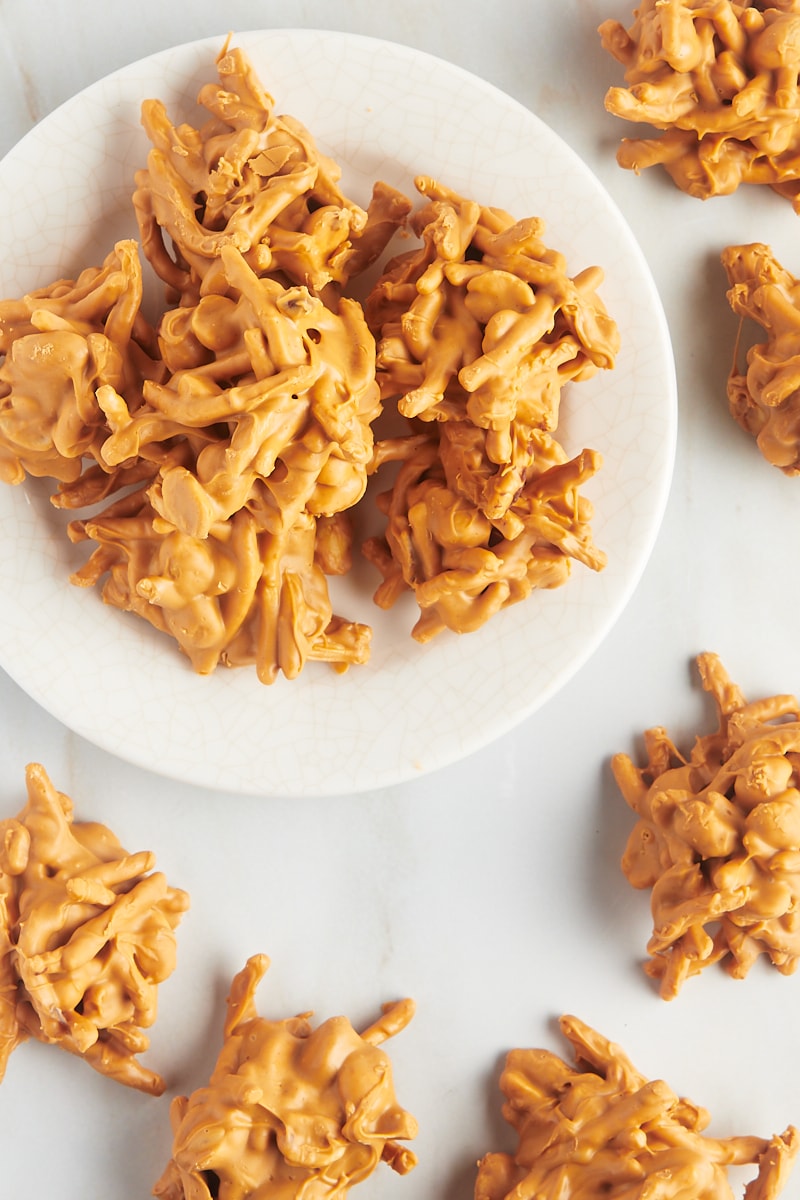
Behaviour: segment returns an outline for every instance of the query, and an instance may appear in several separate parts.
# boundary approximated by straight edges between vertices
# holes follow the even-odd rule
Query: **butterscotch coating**
[[[403,417],[471,428],[469,460],[462,458],[457,488],[491,518],[502,516],[522,486],[533,457],[529,444],[535,432],[556,430],[562,390],[569,381],[588,378],[599,369],[612,367],[619,347],[619,333],[596,292],[603,274],[594,267],[570,279],[563,255],[545,246],[542,222],[536,218],[517,221],[501,210],[479,205],[425,176],[415,182],[427,202],[410,220],[422,246],[392,259],[364,305],[368,322],[378,338],[378,378],[384,400],[392,398]]]
[[[381,409],[375,374],[375,345],[358,303],[343,298],[334,313],[304,287],[291,288],[254,274],[238,251],[229,246],[222,249],[219,266],[226,293],[204,297],[195,305],[172,310],[159,325],[159,341],[172,373],[165,382],[144,385],[144,402],[133,410],[113,388],[101,388],[97,395],[111,430],[100,452],[108,471],[151,453],[153,447],[181,438],[193,450],[185,464],[165,463],[152,486],[148,497],[163,519],[191,536],[206,537],[212,525],[249,506],[262,512],[266,526],[275,531],[292,524],[301,512],[327,516],[354,505],[364,493],[373,446],[372,424]]]
[[[590,1200],[720,1200],[732,1196],[727,1167],[756,1164],[757,1176],[747,1185],[747,1200],[777,1200],[800,1148],[800,1138],[794,1126],[769,1139],[751,1136],[709,1137],[704,1133],[711,1117],[705,1109],[678,1095],[662,1080],[650,1080],[636,1069],[621,1049],[573,1016],[563,1016],[558,1024],[574,1052],[575,1067],[547,1050],[521,1049],[510,1051],[499,1083],[505,1099],[503,1114],[519,1136],[515,1153],[489,1153],[479,1163],[474,1200],[501,1200],[532,1196],[539,1200],[564,1200],[567,1196]]]
[[[620,165],[637,171],[661,163],[680,188],[699,199],[732,192],[742,183],[766,184],[791,199],[796,210],[800,204],[800,94],[797,81],[800,62],[800,8],[795,0],[778,0],[770,6],[754,0],[737,3],[725,0],[641,0],[629,29],[610,19],[599,28],[603,46],[624,65],[626,87],[611,87],[605,96],[606,109],[625,120],[649,124],[661,132],[658,137],[624,139],[617,156]]]
[[[337,523],[335,547],[326,524],[326,539],[318,555],[316,540],[317,519],[307,512],[298,513],[293,524],[272,533],[249,508],[242,508],[226,521],[215,522],[203,538],[186,533],[164,521],[150,504],[143,489],[113,504],[94,519],[71,522],[70,535],[74,541],[89,539],[97,545],[86,564],[72,576],[72,582],[85,587],[101,582],[104,602],[145,619],[158,630],[172,637],[198,674],[210,674],[218,666],[255,665],[260,682],[273,683],[280,671],[287,678],[296,678],[307,661],[323,661],[339,671],[368,661],[371,637],[370,627],[345,620],[332,612],[326,574],[346,570],[349,562],[349,530]]]
[[[345,1017],[330,1018],[314,1029],[307,1013],[283,1021],[259,1017],[253,995],[270,962],[265,955],[255,955],[233,981],[228,1001],[223,1047],[207,1086],[172,1102],[173,1154],[153,1193],[165,1200],[242,1200],[268,1196],[277,1200],[305,1197],[345,1196],[350,1188],[368,1177],[382,1161],[402,1175],[416,1166],[416,1157],[400,1143],[417,1135],[415,1118],[399,1106],[394,1092],[391,1063],[380,1044],[407,1025],[415,1008],[410,1000],[384,1006],[382,1018],[359,1035]]]
[[[384,576],[375,598],[380,607],[389,607],[403,590],[412,588],[422,613],[412,635],[423,642],[445,629],[463,633],[477,629],[499,610],[528,596],[533,589],[564,583],[573,558],[600,570],[606,558],[593,544],[590,527],[592,507],[577,489],[601,466],[600,454],[586,449],[570,461],[556,438],[563,387],[614,366],[620,335],[596,291],[603,275],[596,267],[570,278],[564,257],[544,244],[542,222],[535,218],[518,221],[500,209],[483,206],[424,176],[415,181],[426,202],[410,221],[422,245],[391,260],[364,305],[367,319],[378,339],[377,364],[381,394],[410,424],[409,434],[378,443],[371,469],[379,474],[384,462],[403,462],[391,489],[378,499],[387,520],[384,535],[368,540],[363,551]]]
[[[154,356],[154,336],[141,315],[142,275],[136,242],[120,241],[99,268],[87,268],[74,280],[63,279],[19,299],[0,302],[0,392],[0,478],[7,483],[20,483],[27,474],[70,482],[80,475],[84,455],[99,461],[101,445],[107,433],[104,415],[96,399],[97,389],[108,385],[126,394],[132,408],[141,401],[142,377],[159,378],[163,371]]]
[[[770,247],[762,243],[728,246],[720,256],[730,285],[727,295],[730,306],[740,319],[740,332],[746,319],[753,321],[763,329],[767,339],[749,346],[742,365],[737,341],[727,385],[727,393],[731,414],[741,427],[753,437],[765,459],[789,475],[800,474],[800,283],[779,263]]]
[[[177,296],[197,298],[200,290],[214,289],[209,279],[222,249],[230,245],[241,252],[259,274],[284,275],[288,281],[321,293],[328,285],[342,286],[372,262],[405,219],[411,204],[387,184],[378,183],[367,210],[347,198],[337,185],[342,173],[337,163],[319,151],[309,131],[293,117],[275,114],[273,98],[264,90],[244,52],[226,45],[217,59],[219,82],[204,85],[197,99],[209,117],[199,129],[185,123],[173,124],[160,100],[147,100],[142,107],[142,123],[153,145],[146,169],[137,173],[134,200],[144,252],[154,268]]]
[[[800,958],[800,795],[797,772],[800,767],[800,706],[793,695],[779,695],[748,704],[714,654],[701,654],[696,661],[704,688],[714,697],[720,722],[714,733],[698,736],[688,757],[684,757],[661,728],[649,729],[644,736],[647,762],[640,768],[625,754],[615,755],[611,766],[623,796],[638,817],[622,859],[622,870],[633,887],[651,890],[653,929],[645,971],[659,982],[662,998],[674,999],[686,979],[719,961],[734,978],[743,979],[760,956],[786,975],[795,972]]]
[[[600,459],[588,451],[569,462],[558,444],[541,434],[543,466],[529,469],[526,483],[504,516],[492,521],[466,496],[452,487],[443,466],[442,437],[454,425],[446,424],[441,432],[378,445],[381,462],[395,458],[402,463],[391,490],[378,497],[387,520],[384,535],[366,541],[362,552],[381,572],[384,580],[373,597],[379,606],[388,609],[405,589],[412,589],[421,614],[411,633],[417,641],[426,642],[447,628],[458,633],[473,632],[500,610],[529,596],[534,589],[558,587],[568,579],[573,557],[596,571],[604,566],[605,557],[593,544],[590,526],[591,506],[577,494],[579,486],[596,471]]]
[[[140,616],[175,639],[198,673],[209,673],[218,665],[255,664],[260,680],[271,683],[279,672],[293,679],[309,659],[324,660],[338,669],[369,659],[370,628],[333,615],[325,574],[340,572],[350,560],[347,525],[337,524],[337,547],[316,547],[316,527],[354,506],[364,493],[373,447],[372,423],[380,411],[373,340],[358,303],[342,298],[333,312],[307,290],[256,276],[239,251],[227,244],[220,253],[218,283],[226,289],[169,312],[158,326],[159,345],[171,373],[165,381],[145,384],[142,403],[133,410],[111,386],[97,391],[110,430],[101,450],[103,468],[121,484],[142,477],[146,486],[91,519],[72,523],[71,537],[98,543],[87,565],[73,576],[74,583],[94,584],[104,577],[103,600]],[[66,507],[99,500],[103,481],[96,475],[60,492],[58,503]]]
[[[144,1032],[156,1019],[158,985],[172,973],[175,963],[175,929],[188,905],[187,894],[168,886],[163,875],[153,870],[155,859],[151,852],[127,853],[110,830],[94,822],[74,822],[72,800],[55,789],[41,765],[31,764],[26,771],[28,803],[16,818],[0,822],[0,1079],[12,1049],[28,1037],[59,1046],[85,1059],[94,1069],[126,1085],[158,1096],[164,1089],[164,1079],[140,1064],[137,1058],[150,1044]]]

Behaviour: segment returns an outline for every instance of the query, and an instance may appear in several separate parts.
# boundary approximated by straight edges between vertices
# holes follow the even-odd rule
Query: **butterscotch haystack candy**
[[[419,176],[415,184],[427,201],[409,222],[422,244],[392,259],[364,304],[367,319],[378,340],[377,368],[383,401],[393,401],[403,417],[441,426],[448,441],[446,465],[449,485],[476,505],[490,519],[502,517],[522,488],[538,448],[530,442],[541,432],[555,433],[564,386],[613,367],[619,348],[619,332],[598,294],[603,272],[594,266],[570,278],[564,256],[546,245],[543,222],[537,218],[517,220],[504,211],[469,200],[429,177]]]
[[[491,521],[474,503],[450,486],[443,460],[442,433],[436,431],[429,437],[401,439],[378,447],[387,462],[392,454],[402,462],[392,488],[377,498],[386,519],[385,533],[364,543],[363,555],[379,569],[384,579],[373,597],[381,608],[390,608],[404,591],[412,590],[421,613],[411,632],[418,642],[426,642],[447,628],[458,634],[476,630],[498,611],[528,597],[534,589],[560,587],[569,577],[572,558],[597,571],[605,565],[605,555],[592,543],[590,502],[577,494],[579,486],[597,470],[599,457],[588,450],[571,461],[548,434],[536,440],[543,450],[520,493],[502,518]]]
[[[409,200],[384,183],[376,184],[367,210],[340,191],[340,165],[319,150],[310,132],[294,117],[276,114],[273,97],[264,89],[245,53],[226,44],[216,59],[219,81],[203,86],[197,99],[208,115],[201,127],[173,123],[160,100],[147,100],[143,106],[142,123],[153,145],[145,169],[137,173],[134,200],[143,250],[156,271],[182,303],[213,292],[217,260],[224,246],[238,248],[258,274],[273,274],[318,293],[330,286],[343,286],[376,259],[410,210]]]
[[[72,580],[84,586],[101,582],[104,601],[142,617],[175,639],[198,673],[208,674],[219,665],[255,664],[261,681],[271,683],[279,672],[293,679],[309,660],[323,660],[339,670],[368,661],[372,631],[366,626],[333,613],[325,575],[348,567],[348,554],[338,553],[338,569],[316,545],[316,529],[354,506],[364,493],[373,447],[372,424],[380,411],[372,338],[358,303],[343,299],[334,313],[304,287],[289,288],[254,273],[239,251],[228,245],[221,250],[220,269],[228,292],[202,298],[196,306],[174,310],[160,325],[160,343],[173,372],[164,383],[148,382],[140,405],[132,409],[111,386],[97,392],[110,429],[100,455],[105,470],[129,481],[139,462],[146,484],[90,519],[74,521],[68,530],[74,541],[91,540],[98,547]],[[60,491],[58,501],[66,508],[93,498],[92,483],[103,489],[104,479],[96,474]]]
[[[776,1200],[786,1181],[800,1146],[798,1131],[792,1126],[772,1138],[745,1136],[722,1138],[704,1135],[711,1117],[706,1110],[678,1095],[662,1080],[649,1080],[636,1069],[618,1045],[612,1043],[573,1016],[563,1016],[558,1024],[574,1052],[575,1067],[547,1050],[521,1049],[510,1051],[499,1083],[505,1098],[503,1114],[519,1136],[515,1153],[490,1153],[480,1160],[474,1200],[517,1200],[522,1197],[555,1200],[578,1195],[584,1200],[733,1200],[727,1167],[757,1165],[757,1175],[746,1187],[746,1200]]]
[[[343,299],[334,314],[304,287],[286,288],[273,280],[257,277],[237,250],[224,248],[219,265],[227,294],[204,298],[195,308],[174,310],[160,323],[159,338],[165,357],[175,369],[166,382],[146,384],[143,404],[133,409],[111,386],[97,392],[111,431],[100,452],[109,471],[139,457],[153,458],[157,474],[149,496],[164,520],[184,532],[203,538],[215,522],[224,521],[244,507],[259,513],[262,526],[276,532],[291,524],[296,514],[330,515],[354,505],[364,492],[373,448],[372,424],[380,412],[374,345],[358,303]],[[177,438],[185,449],[180,461],[160,451]]]
[[[129,1086],[157,1095],[164,1091],[164,1079],[140,1064],[136,1057],[150,1045],[144,1031],[156,1020],[157,988],[171,973],[175,964],[175,929],[188,904],[187,894],[168,886],[163,875],[153,870],[155,859],[151,852],[127,854],[111,831],[96,822],[74,822],[72,800],[55,789],[42,766],[33,763],[26,770],[28,802],[16,818],[0,822],[0,1079],[12,1050],[29,1036],[63,1048],[85,1059],[95,1070]]]
[[[154,628],[172,637],[198,674],[211,674],[219,664],[230,667],[255,665],[260,682],[273,683],[280,671],[288,679],[295,679],[308,661],[322,661],[338,671],[369,660],[371,628],[333,613],[326,576],[348,570],[350,532],[344,531],[333,552],[317,543],[318,519],[302,511],[288,527],[273,533],[264,530],[249,508],[240,509],[226,521],[215,523],[204,538],[180,531],[162,520],[150,504],[145,490],[139,489],[110,506],[93,520],[72,522],[69,533],[74,540],[91,539],[97,546],[85,565],[71,579],[84,587],[102,582],[102,598],[108,604],[147,620]]]
[[[409,421],[409,434],[379,443],[371,469],[395,460],[403,463],[392,489],[379,498],[388,521],[383,536],[371,539],[363,549],[385,578],[374,599],[387,608],[402,590],[412,589],[422,612],[412,636],[425,642],[446,627],[458,633],[474,630],[500,609],[525,597],[536,587],[554,587],[566,580],[573,558],[596,570],[605,564],[605,556],[593,545],[590,526],[592,507],[578,489],[601,465],[600,453],[587,449],[570,459],[556,439],[563,387],[614,366],[620,337],[597,292],[603,274],[595,267],[570,277],[564,256],[546,245],[540,219],[516,220],[500,209],[483,206],[424,176],[415,181],[426,202],[409,221],[421,244],[391,260],[364,305],[367,319],[377,338],[377,375],[382,397]]]
[[[630,29],[611,19],[599,27],[603,46],[624,66],[626,86],[609,88],[605,100],[606,109],[620,118],[650,126],[659,131],[657,137],[624,139],[617,154],[619,164],[637,172],[656,163],[662,165],[680,189],[702,199],[735,191],[741,183],[765,184],[789,198],[800,212],[800,91],[797,84],[800,59],[800,4],[795,0],[777,0],[773,3],[694,0],[640,0]]]
[[[141,314],[142,274],[136,242],[129,240],[118,242],[100,268],[86,268],[75,280],[63,279],[16,300],[0,301],[0,442],[0,479],[7,483],[20,483],[28,474],[72,483],[82,473],[84,457],[97,460],[107,432],[104,414],[96,399],[97,389],[107,386],[124,391],[134,409],[141,401],[142,379],[163,379],[163,366],[158,360],[154,333]]]
[[[731,414],[743,429],[753,437],[765,459],[789,475],[800,474],[800,282],[779,263],[770,247],[762,243],[728,246],[720,256],[730,285],[727,295],[731,308],[740,317],[740,336],[745,320],[753,320],[763,329],[767,339],[749,346],[742,365],[738,340],[726,388]]]
[[[293,679],[309,659],[325,660],[338,670],[369,659],[370,629],[333,614],[326,581],[327,563],[315,548],[316,527],[353,507],[364,493],[373,449],[372,424],[381,408],[374,372],[374,344],[358,304],[344,299],[334,314],[304,288],[288,288],[253,274],[240,253],[228,246],[221,254],[230,293],[205,298],[193,309],[177,309],[160,341],[184,360],[163,383],[148,380],[137,408],[110,385],[97,391],[108,425],[98,468],[60,489],[56,503],[70,509],[99,499],[122,484],[144,480],[141,488],[90,517],[70,524],[71,539],[97,543],[89,560],[71,579],[82,586],[102,582],[104,601],[141,616],[176,639],[197,672],[208,673],[218,665],[256,663],[260,680],[271,683],[279,671]]]
[[[800,954],[800,705],[793,695],[779,695],[749,703],[728,676],[716,655],[705,653],[696,659],[702,683],[715,700],[720,723],[716,732],[698,736],[687,758],[678,750],[662,727],[644,732],[647,762],[640,768],[624,753],[612,758],[612,770],[624,798],[639,818],[630,836],[622,861],[622,870],[634,888],[650,889],[654,931],[648,943],[647,973],[659,982],[663,998],[674,999],[686,979],[715,963],[721,963],[734,978],[743,979],[760,956],[787,975],[796,971]]]
[[[345,1017],[330,1018],[314,1029],[307,1013],[285,1020],[270,1020],[257,1014],[253,995],[270,962],[266,955],[255,955],[233,981],[228,1001],[223,1047],[207,1086],[172,1102],[173,1154],[153,1193],[165,1200],[243,1200],[253,1197],[344,1197],[352,1186],[369,1176],[382,1161],[402,1175],[416,1166],[416,1156],[399,1142],[416,1136],[416,1121],[396,1103],[390,1062],[380,1044],[406,1026],[414,1013],[411,1000],[386,1005],[379,1020],[359,1035]]]

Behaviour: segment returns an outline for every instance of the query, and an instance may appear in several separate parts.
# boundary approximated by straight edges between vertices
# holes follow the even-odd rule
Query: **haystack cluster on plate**
[[[209,117],[201,127],[173,123],[159,100],[145,102],[142,121],[153,146],[132,194],[142,252],[164,285],[166,306],[153,326],[143,317],[141,267],[134,241],[119,242],[102,265],[0,306],[0,455],[6,480],[17,483],[28,473],[58,479],[57,506],[78,509],[117,499],[71,524],[70,536],[96,547],[72,582],[102,585],[105,602],[138,615],[174,638],[197,672],[254,663],[261,681],[297,676],[308,659],[324,660],[340,671],[370,658],[370,625],[334,614],[326,577],[348,572],[352,559],[352,514],[373,475],[389,461],[403,460],[400,479],[384,499],[386,533],[366,550],[386,578],[376,597],[386,607],[402,589],[412,589],[423,612],[413,634],[423,641],[445,628],[466,633],[533,590],[566,582],[572,558],[599,570],[606,560],[590,539],[591,507],[578,490],[599,466],[600,455],[587,449],[570,460],[555,437],[562,386],[614,366],[620,338],[596,291],[603,272],[594,267],[570,279],[563,256],[545,246],[539,219],[521,219],[463,198],[426,178],[416,181],[427,202],[410,223],[422,246],[392,259],[362,306],[348,294],[410,216],[411,201],[381,181],[363,210],[338,187],[341,170],[294,118],[279,115],[242,51],[225,47],[216,62],[220,81],[203,86],[198,99]],[[408,417],[408,433],[375,443],[375,424],[384,405]]]

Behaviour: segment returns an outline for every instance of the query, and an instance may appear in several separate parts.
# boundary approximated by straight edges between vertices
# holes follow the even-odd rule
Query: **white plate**
[[[473,635],[442,635],[423,648],[408,635],[416,615],[411,601],[384,615],[370,601],[377,577],[363,567],[336,598],[338,612],[374,626],[372,662],[341,675],[311,663],[297,680],[264,687],[249,668],[197,677],[174,645],[138,619],[103,605],[97,592],[73,588],[66,579],[78,560],[40,483],[0,488],[0,661],[9,674],[42,706],[71,729],[114,754],[171,777],[223,790],[266,795],[330,795],[379,788],[449,764],[506,732],[551,697],[594,651],[627,603],[651,552],[666,502],[674,455],[676,408],[673,365],[666,322],[646,264],[623,218],[591,172],[553,132],[516,101],[457,67],[400,45],[331,32],[273,30],[236,35],[281,111],[297,116],[344,168],[344,186],[356,200],[367,201],[373,180],[382,178],[413,194],[412,176],[430,174],[472,198],[546,221],[546,242],[566,254],[571,274],[596,263],[607,272],[601,295],[622,331],[622,349],[616,368],[570,391],[561,435],[571,453],[586,445],[602,452],[605,466],[585,490],[595,507],[594,540],[608,554],[608,567],[599,575],[576,565],[566,587],[536,595],[502,613]],[[160,96],[173,117],[195,118],[194,99],[202,83],[215,78],[214,58],[223,41],[216,38],[174,48],[127,67],[77,95],[34,128],[0,164],[0,295],[12,296],[99,262],[118,237],[135,235],[130,200],[132,176],[149,149],[138,120],[142,99]]]

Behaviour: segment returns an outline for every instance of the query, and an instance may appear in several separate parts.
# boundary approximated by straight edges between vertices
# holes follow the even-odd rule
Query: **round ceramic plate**
[[[248,667],[197,677],[174,644],[139,619],[104,606],[97,591],[74,588],[67,579],[83,555],[69,543],[42,481],[0,488],[0,659],[7,672],[41,705],[72,730],[118,756],[171,777],[233,792],[271,795],[338,794],[379,788],[452,763],[507,731],[551,697],[593,652],[623,610],[650,554],[665,506],[674,455],[676,408],[673,364],[666,323],[647,266],[624,220],[592,174],[561,140],[518,102],[455,66],[402,46],[339,33],[277,30],[236,35],[280,111],[298,117],[342,167],[344,189],[365,204],[375,179],[383,179],[414,195],[413,176],[430,174],[468,197],[546,222],[545,241],[566,255],[571,275],[594,264],[606,271],[600,294],[621,330],[622,348],[616,368],[570,389],[565,399],[559,438],[571,454],[585,446],[601,451],[605,465],[584,491],[595,507],[594,538],[609,560],[599,575],[576,564],[566,587],[539,593],[499,614],[479,631],[461,637],[444,633],[423,647],[409,636],[417,614],[411,599],[385,614],[371,603],[378,576],[363,564],[334,596],[336,612],[374,627],[371,662],[340,675],[321,664],[309,664],[298,679],[263,686]],[[86,89],[35,127],[0,164],[0,295],[12,297],[100,262],[118,237],[136,235],[131,206],[132,178],[150,148],[138,121],[142,100],[159,96],[174,119],[197,120],[195,98],[202,83],[215,80],[220,38],[179,46],[132,65]]]

